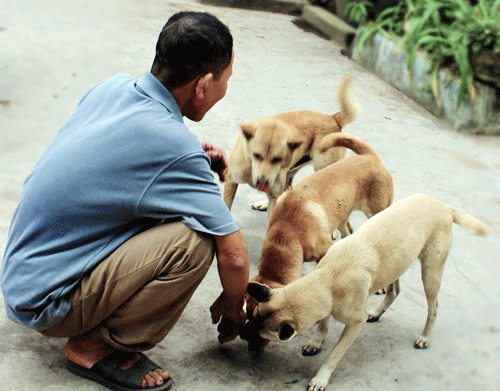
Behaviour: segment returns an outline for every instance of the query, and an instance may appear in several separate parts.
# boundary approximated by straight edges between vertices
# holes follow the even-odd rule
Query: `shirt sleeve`
[[[191,229],[215,235],[226,235],[239,230],[239,229],[221,195],[218,186],[214,181],[214,177],[210,169],[210,159],[204,152],[194,152],[182,157],[158,172],[141,197],[137,207],[137,213],[142,217],[149,217],[162,219],[171,218],[181,218]]]

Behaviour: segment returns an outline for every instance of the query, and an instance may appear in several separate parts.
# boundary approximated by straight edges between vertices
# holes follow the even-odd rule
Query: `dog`
[[[357,231],[333,245],[318,264],[316,269],[290,284],[278,289],[272,289],[262,283],[250,282],[246,290],[258,303],[254,313],[259,334],[266,339],[288,343],[295,335],[299,335],[330,315],[345,325],[342,335],[309,385],[309,391],[324,390],[339,361],[362,329],[365,321],[377,321],[399,294],[399,282],[385,297],[373,314],[369,315],[366,308],[367,298],[381,288],[398,281],[399,277],[406,271],[416,258],[420,258],[422,269],[422,278],[428,305],[428,316],[423,331],[414,344],[414,348],[427,348],[436,318],[438,303],[437,297],[446,260],[452,244],[452,226],[455,222],[473,235],[482,236],[488,234],[488,226],[460,209],[444,204],[428,195],[416,194],[396,202],[364,223]],[[327,330],[322,330],[323,341]]]
[[[344,148],[335,148],[320,152],[319,145],[323,137],[334,132],[340,132],[342,128],[356,119],[360,111],[359,107],[350,89],[351,76],[344,78],[339,88],[338,95],[341,111],[333,115],[324,114],[306,110],[283,113],[274,116],[261,118],[241,125],[241,131],[230,155],[229,164],[228,178],[225,184],[223,197],[226,204],[231,209],[239,183],[246,183],[259,190],[267,193],[268,200],[253,204],[252,208],[260,210],[268,210],[268,217],[272,214],[277,197],[291,184],[295,175],[300,168],[312,162],[315,172],[344,157],[346,152]]]
[[[268,223],[257,275],[250,279],[274,288],[279,288],[301,278],[303,262],[319,262],[333,243],[333,237],[339,229],[342,239],[353,232],[349,222],[349,217],[354,210],[360,210],[369,218],[391,205],[393,200],[393,180],[374,149],[361,139],[349,134],[338,132],[325,136],[319,145],[321,151],[336,147],[346,147],[356,153],[307,176],[296,185],[290,188],[279,197]],[[256,332],[252,333],[252,325],[247,324],[240,336],[249,342],[249,351],[259,351],[267,344],[267,340],[260,338]],[[257,303],[247,295],[246,302],[246,309],[251,324],[253,311]],[[305,352],[312,353],[317,348],[318,342],[311,341]]]

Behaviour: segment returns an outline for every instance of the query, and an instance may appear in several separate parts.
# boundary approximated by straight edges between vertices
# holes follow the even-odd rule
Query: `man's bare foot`
[[[147,374],[141,383],[141,388],[149,387],[153,387],[161,384],[170,377],[169,373],[160,369],[156,369],[156,370]],[[133,366],[141,357],[139,354],[136,354],[133,359],[127,362],[120,367],[120,369],[125,370]]]
[[[97,362],[103,358],[108,356],[116,350],[106,342],[96,333],[92,333],[70,338],[65,345],[65,353],[67,357],[71,362],[89,369]],[[161,384],[170,377],[169,373],[160,369],[156,370],[148,373],[141,382],[141,388],[153,387]],[[125,370],[131,367],[140,359],[140,355],[136,354],[132,359],[120,366],[120,369]]]

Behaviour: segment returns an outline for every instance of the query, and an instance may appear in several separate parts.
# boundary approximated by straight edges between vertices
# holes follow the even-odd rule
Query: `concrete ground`
[[[158,33],[170,15],[184,9],[213,12],[229,26],[235,39],[235,63],[228,93],[200,123],[185,122],[200,140],[210,140],[223,146],[229,152],[232,148],[243,120],[301,108],[334,114],[339,108],[334,93],[344,75],[354,75],[354,90],[363,111],[357,121],[344,129],[373,145],[394,179],[396,200],[421,191],[459,207],[489,223],[492,233],[486,238],[470,237],[461,227],[454,227],[454,244],[447,263],[440,296],[440,308],[430,349],[417,352],[412,346],[425,322],[426,304],[417,263],[402,277],[402,294],[377,324],[367,324],[338,366],[327,389],[334,390],[500,390],[500,245],[500,138],[460,134],[383,81],[339,53],[342,47],[309,29],[297,16],[212,6],[192,0],[82,0],[74,3],[62,0],[27,1],[3,1],[0,14],[0,94],[0,253],[5,246],[10,220],[21,195],[23,181],[85,92],[101,81],[118,72],[127,72],[139,78],[150,69]],[[343,326],[333,320],[324,350],[316,357],[302,357],[300,350],[310,332],[286,345],[271,343],[260,358],[249,357],[245,342],[238,339],[220,347],[208,308],[221,290],[215,263],[173,331],[163,342],[149,352],[149,356],[170,371],[175,381],[175,390],[207,391],[304,390],[339,336]],[[2,302],[0,312],[0,390],[95,391],[104,389],[65,370],[64,339],[49,339],[7,320]],[[248,186],[240,186],[232,209],[250,250],[252,273],[256,271],[267,219],[266,213],[250,210],[250,203],[263,197]],[[351,220],[356,230],[365,220],[365,216],[355,212]],[[301,177],[312,171],[303,170]],[[314,266],[306,265],[306,273]]]

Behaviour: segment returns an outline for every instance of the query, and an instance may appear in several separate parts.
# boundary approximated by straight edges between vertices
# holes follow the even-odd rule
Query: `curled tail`
[[[359,155],[372,155],[378,157],[376,151],[368,144],[364,141],[357,137],[346,133],[340,132],[331,133],[323,137],[319,146],[322,153],[329,148],[336,147],[345,147],[350,149]]]
[[[483,236],[487,235],[489,231],[489,227],[484,223],[476,218],[468,214],[460,209],[453,206],[447,206],[453,215],[453,222],[459,225],[469,232],[470,234],[478,236]]]
[[[341,111],[334,115],[337,121],[341,128],[350,123],[354,121],[358,116],[361,110],[357,102],[351,89],[352,76],[345,76],[341,83],[338,90],[338,99],[341,107]]]

